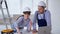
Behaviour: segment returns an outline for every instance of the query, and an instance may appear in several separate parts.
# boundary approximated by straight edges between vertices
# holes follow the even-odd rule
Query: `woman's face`
[[[41,13],[45,12],[44,11],[44,7],[40,6],[38,6],[38,11]]]
[[[30,15],[28,14],[24,14],[24,18],[27,19],[28,19]]]

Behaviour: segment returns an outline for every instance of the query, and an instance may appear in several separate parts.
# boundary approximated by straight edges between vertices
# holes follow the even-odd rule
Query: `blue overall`
[[[38,27],[42,27],[47,26],[47,23],[45,19],[45,14],[43,14],[43,19],[38,19],[38,17],[37,18],[38,23]],[[38,16],[38,14],[36,15]]]

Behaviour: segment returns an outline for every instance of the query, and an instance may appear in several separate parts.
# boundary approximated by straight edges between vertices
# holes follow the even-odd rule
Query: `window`
[[[38,2],[43,1],[46,3],[47,0],[6,0],[7,2],[9,12],[11,16],[15,14],[22,14],[24,8],[26,7],[30,7],[32,15],[33,13],[34,15],[34,13],[37,9]],[[5,15],[7,15],[6,9],[2,10],[4,11],[5,17],[9,17]],[[5,8],[4,2],[2,6]],[[2,15],[1,11],[0,14],[1,15]],[[2,18],[2,16],[0,16],[0,18]],[[0,20],[1,22],[1,19]]]
[[[9,9],[10,14],[21,14],[22,13],[24,8],[28,6],[29,7],[31,8],[31,11],[33,15],[34,13],[37,9],[38,2],[42,1],[46,2],[48,0],[7,0],[7,2]]]
[[[25,6],[30,7],[32,14],[37,10],[37,8],[38,2],[43,1],[46,3],[46,0],[22,0],[22,5],[21,3],[22,7],[22,8],[27,7]],[[22,10],[23,12],[23,9]]]

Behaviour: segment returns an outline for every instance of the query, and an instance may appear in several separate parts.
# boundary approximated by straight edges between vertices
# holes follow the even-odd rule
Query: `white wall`
[[[48,0],[48,6],[51,13],[52,23],[52,32],[55,34],[56,34],[60,33],[60,0]]]

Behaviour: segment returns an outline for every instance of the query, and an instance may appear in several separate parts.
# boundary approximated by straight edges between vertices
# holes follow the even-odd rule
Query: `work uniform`
[[[25,20],[23,16],[22,16],[14,23],[14,27],[18,27],[19,28],[21,33],[24,34],[31,34],[32,33],[29,28],[30,28],[30,24],[28,23],[30,23],[30,19],[29,18]],[[27,29],[24,29],[25,26]]]
[[[36,21],[37,19],[38,27],[38,34],[50,34],[51,32],[51,16],[49,11],[47,10],[45,10],[43,14],[39,14],[41,13],[38,11],[35,12],[33,22],[33,29],[36,29]]]

